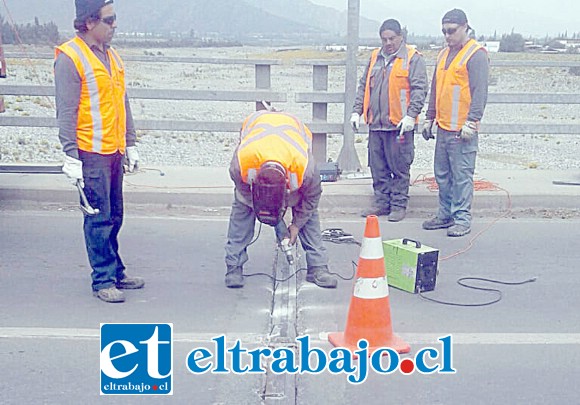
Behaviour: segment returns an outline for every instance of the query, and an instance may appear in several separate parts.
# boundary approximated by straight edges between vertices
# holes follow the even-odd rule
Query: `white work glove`
[[[435,139],[435,137],[432,132],[432,129],[434,121],[433,119],[429,120],[425,120],[423,125],[422,134],[423,138],[427,141],[430,139]]]
[[[350,119],[351,128],[352,127],[354,132],[358,132],[359,128],[360,114],[353,112]]]
[[[80,181],[81,187],[84,187],[84,184],[82,166],[83,166],[82,161],[67,155],[65,158],[64,163],[62,169],[63,173],[67,176],[70,182],[74,185],[76,185],[77,181]]]
[[[127,146],[126,149],[127,168],[128,172],[132,173],[135,169],[138,169],[139,154],[136,146]]]
[[[477,133],[478,132],[479,126],[477,122],[470,121],[466,121],[462,127],[461,132],[460,130],[459,136],[462,140],[466,141],[470,141]]]
[[[407,115],[402,118],[402,119],[396,127],[401,129],[400,130],[399,136],[402,137],[405,132],[409,132],[414,130],[415,124],[415,119]]]

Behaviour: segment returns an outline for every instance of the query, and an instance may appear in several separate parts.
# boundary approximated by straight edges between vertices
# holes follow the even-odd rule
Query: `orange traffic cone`
[[[385,269],[382,241],[380,236],[378,218],[377,216],[371,215],[366,218],[366,226],[357,269],[357,278],[350,304],[345,331],[330,333],[328,338],[331,344],[338,347],[344,347],[353,352],[359,349],[358,344],[359,339],[366,339],[369,344],[368,351],[369,357],[377,348],[388,347],[400,353],[407,353],[411,350],[409,344],[393,333],[390,312],[389,292]]]

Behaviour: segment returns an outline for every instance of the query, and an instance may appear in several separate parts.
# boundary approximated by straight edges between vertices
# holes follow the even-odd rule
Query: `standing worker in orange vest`
[[[390,222],[400,222],[405,216],[409,197],[410,167],[414,159],[414,132],[418,117],[422,110],[426,98],[428,87],[426,67],[423,57],[413,47],[406,45],[403,31],[398,20],[390,19],[383,22],[379,30],[382,47],[373,51],[368,65],[360,81],[350,121],[354,131],[358,131],[361,114],[369,126],[368,151],[368,163],[371,170],[375,200],[373,207],[364,211],[361,215],[387,215]]]
[[[229,171],[235,186],[234,197],[228,230],[225,259],[227,268],[225,283],[228,288],[240,288],[244,286],[243,266],[248,259],[247,249],[253,238],[256,217],[260,222],[275,227],[278,238],[282,240],[279,229],[283,228],[288,235],[290,245],[294,245],[298,237],[306,254],[307,270],[306,280],[324,288],[337,288],[337,279],[328,271],[328,257],[322,241],[318,211],[318,205],[322,192],[320,175],[311,152],[312,140],[312,133],[300,120],[288,113],[261,110],[254,113],[245,119],[241,131],[241,141],[233,156]],[[283,217],[287,207],[292,207],[292,223],[286,228]]]
[[[82,186],[90,205],[99,210],[97,215],[84,215],[84,228],[85,242],[92,273],[92,287],[94,295],[105,302],[122,302],[126,299],[121,289],[137,289],[144,287],[144,280],[139,277],[128,277],[125,273],[125,267],[119,255],[118,235],[123,221],[123,196],[122,192],[124,155],[127,154],[128,170],[133,172],[139,159],[136,145],[136,134],[126,92],[124,64],[116,51],[109,44],[116,29],[116,16],[113,6],[113,0],[75,0],[76,16],[74,24],[78,36],[56,48],[54,69],[57,112],[60,139],[65,155],[63,171],[73,184]]]
[[[426,140],[434,138],[432,131],[434,122],[438,126],[434,160],[434,172],[439,190],[439,209],[436,217],[423,223],[424,230],[447,229],[447,235],[451,237],[461,237],[471,232],[471,205],[473,197],[473,178],[478,147],[478,131],[487,101],[488,87],[489,61],[487,51],[478,43],[468,36],[469,26],[465,13],[458,9],[453,9],[445,14],[442,20],[442,31],[449,46],[439,53],[431,87],[430,99],[422,134]]]

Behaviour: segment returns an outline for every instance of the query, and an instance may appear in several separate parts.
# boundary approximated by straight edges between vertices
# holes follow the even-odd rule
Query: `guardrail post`
[[[360,0],[348,0],[348,6],[347,29],[347,49],[346,56],[345,89],[344,122],[343,145],[338,158],[339,165],[342,170],[346,172],[353,172],[360,171],[361,165],[355,148],[353,132],[349,122],[350,114],[356,95],[358,42],[359,28]]]
[[[255,82],[256,90],[271,90],[271,66],[269,65],[255,64]],[[256,100],[256,110],[258,110],[261,103]],[[272,101],[270,100],[264,100],[267,101]]]
[[[327,154],[327,133],[313,133],[312,148],[314,157],[317,163],[321,163],[326,162]],[[328,65],[313,65],[313,91],[328,91]],[[312,112],[313,122],[327,122],[328,103],[312,103]]]
[[[2,38],[1,28],[0,30],[0,78],[5,78],[6,76],[6,64],[4,56]],[[0,95],[0,113],[4,113],[5,111],[5,107],[4,100],[3,96]]]

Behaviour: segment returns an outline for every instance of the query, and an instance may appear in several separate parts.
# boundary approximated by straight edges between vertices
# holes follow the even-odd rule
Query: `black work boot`
[[[227,272],[225,277],[225,281],[226,287],[231,288],[242,288],[244,285],[243,270],[241,266],[236,267],[234,266],[228,266]]]
[[[428,230],[433,230],[449,228],[453,226],[454,224],[454,219],[452,218],[441,219],[438,217],[436,217],[429,220],[423,222],[422,227],[423,229]]]
[[[327,288],[337,288],[337,280],[335,276],[330,274],[327,266],[315,266],[308,268],[306,277],[306,281],[316,284],[320,287]]]
[[[405,217],[406,213],[406,211],[403,207],[403,209],[392,209],[388,217],[388,221],[391,222],[398,222],[402,221]]]
[[[373,206],[373,207],[365,209],[361,212],[361,216],[366,218],[366,217],[370,215],[383,216],[388,216],[391,212],[391,210],[389,206]]]

